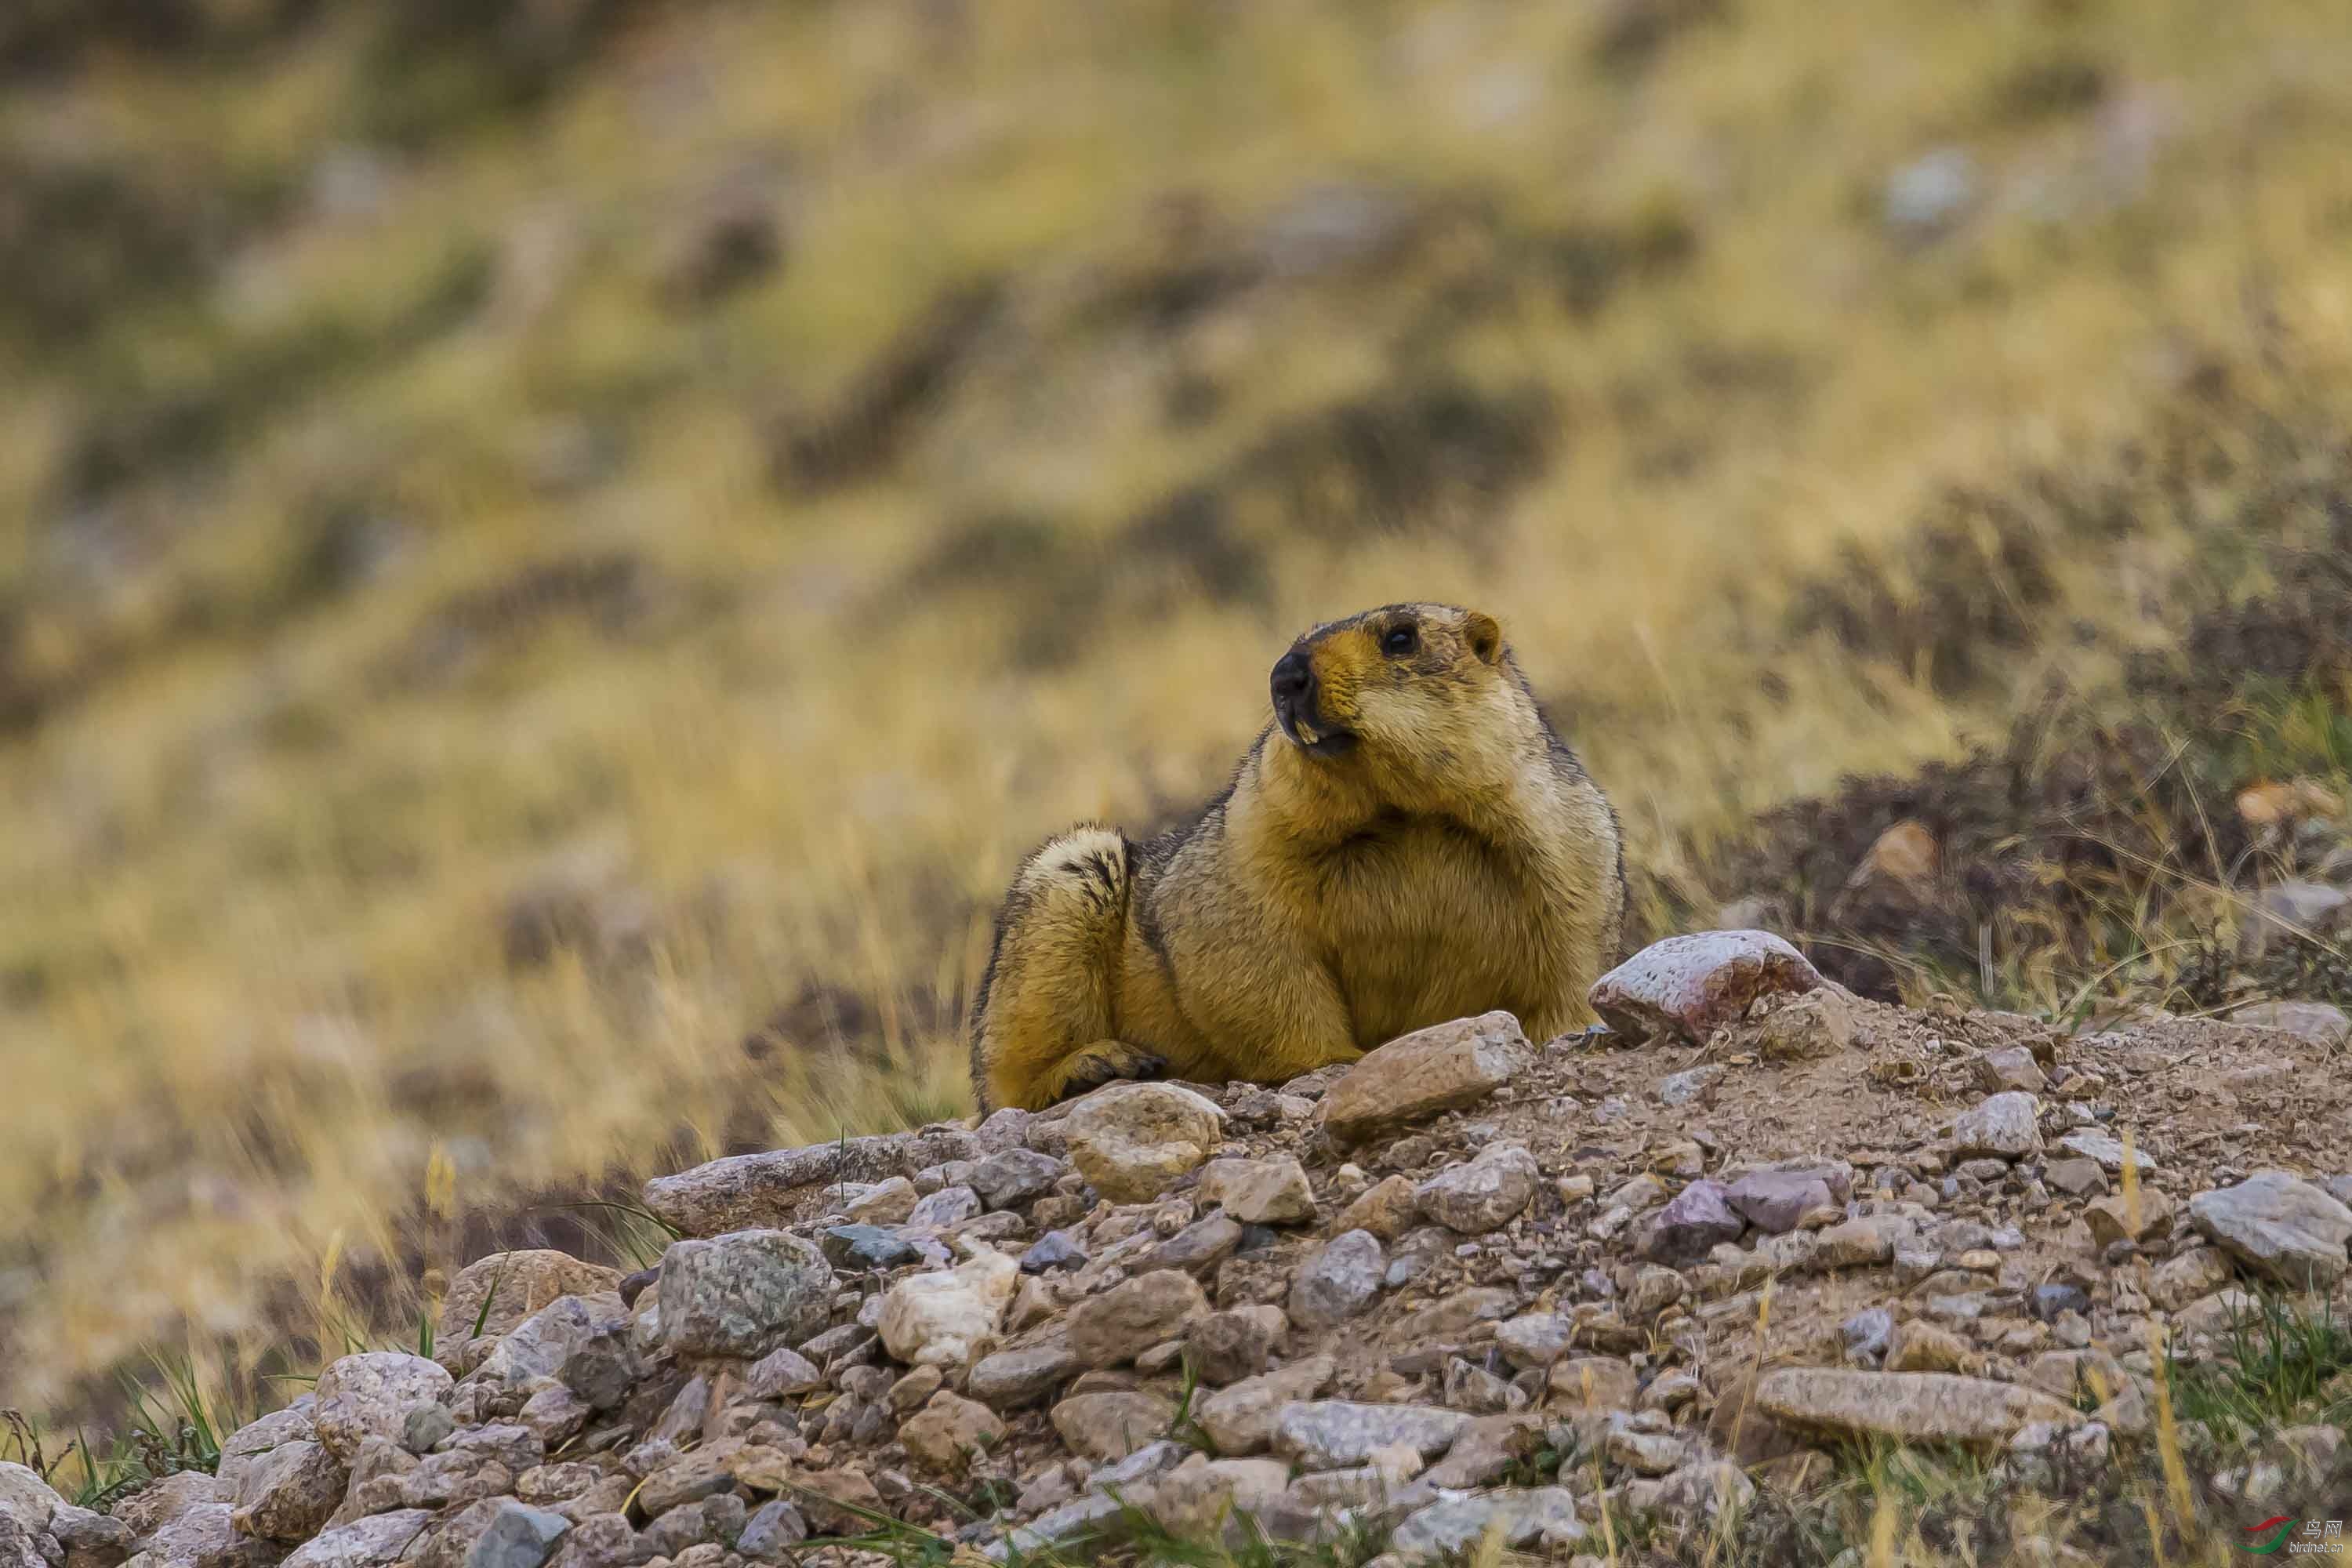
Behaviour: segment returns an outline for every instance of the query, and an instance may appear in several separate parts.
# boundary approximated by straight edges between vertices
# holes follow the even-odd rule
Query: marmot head
[[[1444,754],[1457,746],[1468,720],[1516,689],[1499,625],[1492,616],[1477,611],[1434,604],[1390,605],[1317,627],[1300,637],[1272,668],[1271,689],[1276,721],[1284,736],[1307,755],[1335,762],[1366,747],[1386,757]]]

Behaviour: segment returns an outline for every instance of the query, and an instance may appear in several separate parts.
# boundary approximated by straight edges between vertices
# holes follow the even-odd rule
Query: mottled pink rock
[[[1727,1190],[1719,1181],[1701,1180],[1693,1182],[1664,1207],[1643,1238],[1643,1256],[1668,1265],[1685,1266],[1702,1260],[1716,1244],[1738,1241],[1747,1224],[1727,1201]]]
[[[1811,992],[1825,983],[1808,960],[1781,938],[1759,930],[1707,931],[1666,939],[1650,946],[1600,978],[1589,994],[1592,1005],[1617,1033],[1638,1039],[1664,1031],[1703,1044],[1714,1029],[1738,1020],[1759,995]]]
[[[1816,1208],[1829,1206],[1835,1201],[1826,1178],[1816,1171],[1757,1171],[1743,1176],[1728,1189],[1727,1205],[1767,1234],[1779,1235],[1794,1230],[1803,1215]]]

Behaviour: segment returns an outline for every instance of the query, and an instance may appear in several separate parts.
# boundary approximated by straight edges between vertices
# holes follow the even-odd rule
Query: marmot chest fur
[[[1142,842],[1105,827],[1081,826],[1047,842],[1023,867],[1005,902],[971,1025],[974,1086],[985,1105],[1039,1108],[1112,1079],[1169,1075],[1200,1081],[1281,1080],[1448,1018],[1507,1008],[1537,1039],[1591,1020],[1585,992],[1616,952],[1625,900],[1621,837],[1614,813],[1572,752],[1543,719],[1492,616],[1450,606],[1401,604],[1321,626],[1299,638],[1272,670],[1273,721],[1240,763],[1228,790],[1186,826]]]

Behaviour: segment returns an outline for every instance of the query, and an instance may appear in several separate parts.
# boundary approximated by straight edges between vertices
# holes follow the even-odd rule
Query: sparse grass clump
[[[2187,1366],[2168,1364],[2181,1419],[2201,1424],[2225,1439],[2246,1441],[2281,1426],[2313,1421],[2341,1426],[2352,1414],[2352,1330],[2325,1297],[2313,1304],[2265,1292],[2228,1323],[2226,1347],[2214,1358]]]
[[[0,1459],[27,1466],[79,1507],[103,1510],[117,1497],[183,1470],[213,1473],[219,1466],[222,1442],[259,1411],[238,1409],[211,1394],[192,1363],[158,1357],[146,1377],[122,1380],[123,1415],[98,1444],[80,1427],[68,1436],[45,1433],[39,1419],[16,1408],[0,1408]]]

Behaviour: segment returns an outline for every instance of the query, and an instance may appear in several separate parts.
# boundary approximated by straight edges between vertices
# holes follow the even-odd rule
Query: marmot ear
[[[1495,618],[1482,612],[1471,611],[1466,613],[1464,631],[1469,646],[1481,660],[1491,665],[1500,660],[1503,646],[1502,629]]]

